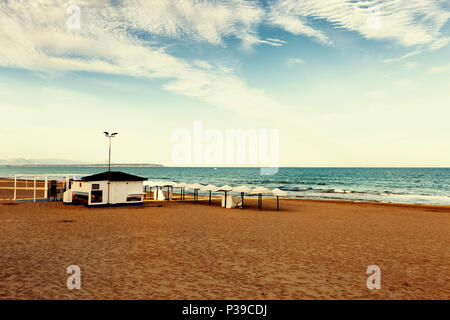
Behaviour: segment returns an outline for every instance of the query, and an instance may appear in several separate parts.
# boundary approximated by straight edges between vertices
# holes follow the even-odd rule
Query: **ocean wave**
[[[356,193],[356,191],[340,189],[312,189],[319,193]]]
[[[278,186],[278,188],[284,191],[295,191],[299,192],[312,190],[314,189],[310,187],[306,187],[290,186]]]
[[[354,192],[349,190],[337,189],[327,189],[323,190],[314,190],[308,193],[295,194],[294,197],[298,198],[309,199],[336,200],[340,200],[362,202],[371,202],[394,203],[404,203],[431,204],[450,205],[450,196],[446,195],[429,195],[417,194],[395,193],[391,192],[387,193],[367,192]]]

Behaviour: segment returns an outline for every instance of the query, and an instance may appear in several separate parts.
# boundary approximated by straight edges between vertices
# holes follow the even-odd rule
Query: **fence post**
[[[33,202],[36,202],[36,178],[37,177],[33,176],[34,182],[33,197]]]
[[[16,200],[16,192],[17,180],[17,176],[15,173],[14,178],[14,200]]]

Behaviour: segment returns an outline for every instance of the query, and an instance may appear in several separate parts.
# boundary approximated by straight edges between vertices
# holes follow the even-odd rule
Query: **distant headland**
[[[81,167],[108,167],[108,163],[89,163],[77,161],[61,159],[33,159],[17,158],[15,159],[0,160],[0,166],[12,166],[35,167],[52,167],[56,166],[65,167],[74,167],[72,166]],[[148,163],[111,163],[111,167],[164,167],[160,164]]]

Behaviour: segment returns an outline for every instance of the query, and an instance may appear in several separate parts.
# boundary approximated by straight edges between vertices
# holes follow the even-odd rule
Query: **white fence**
[[[43,198],[46,199],[48,198],[48,187],[47,185],[49,177],[56,179],[56,178],[60,178],[59,180],[65,181],[65,186],[67,186],[71,178],[75,179],[84,175],[81,174],[14,174],[14,200],[17,200],[17,179],[23,179],[27,182],[29,178],[33,178],[33,201],[36,202],[36,180],[45,180],[44,187],[44,191]]]

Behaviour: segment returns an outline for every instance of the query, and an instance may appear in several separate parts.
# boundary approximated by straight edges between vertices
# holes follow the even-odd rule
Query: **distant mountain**
[[[17,158],[12,159],[0,160],[0,166],[81,166],[106,167],[109,165],[106,163],[90,163],[71,160],[61,159],[33,159]],[[132,166],[141,167],[163,167],[159,164],[143,163],[111,163],[111,167],[134,167]]]
[[[0,165],[54,165],[70,165],[85,164],[85,163],[78,161],[69,160],[61,159],[32,159],[18,158],[14,158],[12,159],[0,160]]]

